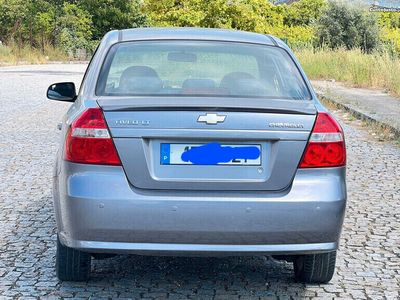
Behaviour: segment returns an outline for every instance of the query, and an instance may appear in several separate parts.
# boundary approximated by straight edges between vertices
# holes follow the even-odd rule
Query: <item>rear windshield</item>
[[[151,96],[156,95],[181,96],[259,97],[303,100],[310,99],[310,94],[299,71],[286,51],[278,47],[227,42],[183,41],[153,41],[149,42],[127,42],[114,45],[110,50],[101,71],[96,91],[96,95],[107,96]]]

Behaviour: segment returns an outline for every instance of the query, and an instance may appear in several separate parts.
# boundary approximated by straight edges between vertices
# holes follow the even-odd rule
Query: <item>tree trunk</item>
[[[14,40],[15,35],[21,24],[21,19],[17,19],[14,24],[13,29],[11,31],[10,37],[11,41],[15,41]]]

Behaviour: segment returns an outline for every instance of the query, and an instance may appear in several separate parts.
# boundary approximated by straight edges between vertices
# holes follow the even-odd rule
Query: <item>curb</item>
[[[368,115],[357,110],[336,100],[332,97],[328,97],[323,94],[319,92],[317,92],[317,96],[322,102],[326,102],[331,104],[350,113],[355,117],[360,120],[371,122],[377,125],[382,128],[388,129],[394,136],[394,138],[399,139],[400,137],[400,130],[396,128],[390,124],[380,121],[377,120]]]

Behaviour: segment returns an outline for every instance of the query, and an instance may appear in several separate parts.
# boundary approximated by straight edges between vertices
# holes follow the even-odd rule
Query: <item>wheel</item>
[[[58,278],[63,281],[84,281],[88,280],[90,276],[91,264],[91,254],[87,253],[71,248],[65,246],[61,244],[58,237],[57,238],[56,266],[56,273]]]
[[[295,277],[298,281],[306,283],[327,283],[332,279],[335,269],[336,255],[336,251],[331,252],[319,254],[305,255],[298,256],[294,261],[294,265]]]

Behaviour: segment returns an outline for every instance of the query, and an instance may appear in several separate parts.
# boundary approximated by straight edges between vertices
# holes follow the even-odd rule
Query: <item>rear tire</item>
[[[71,248],[65,246],[61,244],[58,237],[57,238],[56,266],[56,273],[58,278],[63,281],[84,281],[88,280],[90,276],[91,264],[91,254],[87,253]]]
[[[294,261],[294,265],[295,277],[298,281],[306,283],[328,283],[332,278],[334,274],[335,269],[336,257],[336,251],[331,252],[319,254],[305,255],[298,256]]]

